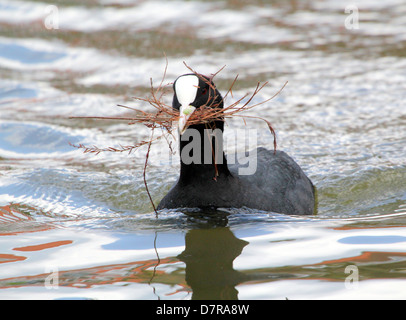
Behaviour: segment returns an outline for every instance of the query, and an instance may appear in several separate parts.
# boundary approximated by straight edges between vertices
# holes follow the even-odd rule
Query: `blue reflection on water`
[[[106,250],[141,250],[150,249],[154,248],[154,242],[157,247],[162,248],[166,248],[180,246],[184,246],[184,234],[169,233],[171,234],[159,233],[156,238],[154,234],[131,234],[117,233],[113,235],[118,239],[111,243],[103,245],[102,248]]]
[[[348,244],[389,244],[401,242],[406,242],[406,237],[402,236],[353,236],[351,237],[346,237],[339,240],[338,241],[339,243]]]
[[[65,152],[72,151],[72,148],[68,142],[75,143],[83,137],[73,136],[58,130],[52,127],[41,125],[17,123],[0,123],[0,149],[7,150],[23,154],[32,153],[59,152]]]
[[[3,100],[13,98],[23,98],[21,99],[28,98],[34,98],[38,96],[37,90],[31,88],[27,88],[23,86],[19,84],[12,88],[5,87],[7,88],[0,88],[0,101]]]
[[[18,44],[10,43],[0,43],[0,56],[7,59],[17,61],[28,64],[34,64],[41,63],[52,62],[61,58],[65,56],[65,54],[61,53],[45,51],[38,51],[32,50],[24,46]]]

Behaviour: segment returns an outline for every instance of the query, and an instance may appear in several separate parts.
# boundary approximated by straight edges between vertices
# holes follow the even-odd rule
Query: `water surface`
[[[358,10],[358,26],[348,24],[350,11],[344,12],[348,4],[337,1],[251,1],[148,1],[122,0],[45,2],[4,0],[0,7],[0,299],[396,299],[405,299],[406,243],[406,60],[406,1],[352,1]],[[218,213],[206,212],[162,211],[157,218],[146,193],[142,176],[146,149],[142,148],[132,154],[120,153],[84,154],[68,143],[104,147],[130,145],[149,137],[149,129],[119,121],[103,121],[69,118],[73,116],[123,116],[131,114],[118,103],[148,110],[152,108],[131,97],[149,95],[150,78],[159,85],[166,63],[165,54],[168,60],[166,84],[188,71],[183,62],[202,73],[213,73],[226,66],[216,77],[219,91],[226,92],[237,73],[239,78],[228,104],[254,89],[258,81],[270,81],[253,102],[268,99],[288,81],[286,88],[272,101],[247,113],[264,117],[272,123],[277,133],[278,148],[286,151],[301,165],[318,189],[318,210],[315,216],[301,217],[244,209],[228,209]],[[170,155],[167,143],[163,139],[152,146],[147,174],[148,185],[156,205],[178,178],[178,154]],[[262,121],[233,119],[227,122],[225,137],[232,139],[234,129],[256,128],[258,145],[272,148],[272,137]],[[57,14],[57,29],[49,29],[51,14]],[[245,146],[238,144],[229,148],[238,151]],[[163,98],[170,103],[170,93]]]

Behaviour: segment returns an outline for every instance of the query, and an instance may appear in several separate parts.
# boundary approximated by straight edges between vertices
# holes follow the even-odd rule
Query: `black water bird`
[[[157,209],[188,208],[240,208],[244,207],[280,213],[299,215],[313,214],[315,210],[315,189],[311,181],[293,159],[283,151],[268,150],[260,146],[247,161],[255,161],[255,171],[251,172],[238,163],[232,164],[227,164],[227,158],[223,151],[222,137],[224,128],[224,121],[220,119],[209,123],[186,126],[187,120],[196,109],[203,106],[208,107],[223,108],[223,99],[220,93],[216,88],[210,78],[195,74],[186,74],[177,78],[173,85],[174,94],[172,107],[180,111],[179,129],[180,141],[180,175],[177,182],[159,204]]]

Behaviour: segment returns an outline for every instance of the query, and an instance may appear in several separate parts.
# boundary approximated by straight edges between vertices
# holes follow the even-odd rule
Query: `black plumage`
[[[179,178],[177,182],[159,204],[158,209],[169,208],[239,208],[244,207],[280,213],[302,215],[315,213],[315,188],[310,180],[295,161],[283,151],[268,150],[261,147],[251,154],[249,161],[256,161],[256,170],[251,174],[244,175],[240,174],[241,165],[237,163],[228,165],[221,143],[224,126],[224,122],[219,120],[211,123],[180,127],[180,157],[181,165]],[[179,109],[182,115],[183,110],[188,109],[184,116],[183,123],[187,121],[187,116],[196,108],[203,106],[222,108],[223,104],[221,95],[209,78],[193,74],[188,74],[179,77],[174,84],[173,108]],[[213,150],[217,151],[217,157],[214,165],[213,156]],[[212,136],[208,137],[210,132],[217,132],[216,137]],[[191,148],[189,143],[197,143],[195,148]]]

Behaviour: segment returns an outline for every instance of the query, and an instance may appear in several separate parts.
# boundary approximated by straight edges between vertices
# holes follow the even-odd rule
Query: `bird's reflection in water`
[[[241,253],[243,249],[249,242],[236,238],[230,229],[226,227],[227,219],[223,217],[222,219],[216,221],[213,226],[213,221],[207,224],[205,228],[197,228],[188,231],[185,237],[185,241],[186,249],[177,257],[186,264],[186,281],[193,290],[192,299],[197,300],[229,300],[238,299],[238,292],[235,286],[248,279],[244,274],[233,269],[233,262]]]

